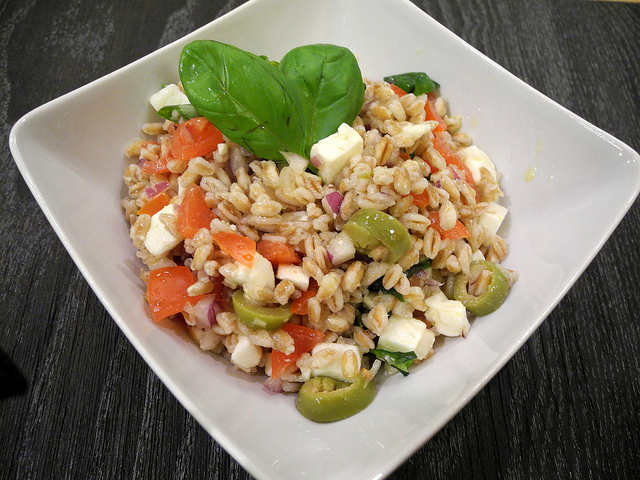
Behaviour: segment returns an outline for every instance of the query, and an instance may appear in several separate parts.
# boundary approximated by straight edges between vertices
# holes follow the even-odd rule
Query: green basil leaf
[[[390,366],[397,369],[405,376],[409,375],[409,370],[417,356],[414,351],[408,352],[395,352],[379,349],[371,349],[369,352],[374,354],[377,358],[386,363]]]
[[[230,45],[210,40],[197,40],[188,44],[182,51],[179,69],[183,88],[192,105],[228,138],[260,157],[275,160],[283,160],[280,150],[305,155],[307,124],[304,104],[305,100],[298,87],[272,63],[251,53]]]
[[[409,278],[415,274],[419,272],[427,269],[431,267],[432,261],[431,259],[425,257],[425,258],[414,265],[404,272],[407,278]]]
[[[363,105],[365,86],[362,80],[362,75],[356,59],[352,52],[347,48],[328,44],[316,44],[294,48],[283,57],[279,65],[280,70],[302,90],[305,98],[305,111],[307,119],[307,144],[304,152],[307,157],[312,146],[318,141],[336,132],[341,123],[352,124]]]
[[[400,301],[404,302],[405,300],[403,295],[393,288],[389,289],[384,288],[383,283],[383,277],[380,277],[370,284],[368,288],[369,292],[380,292],[384,294],[389,294],[393,296]]]
[[[393,288],[389,289],[384,288],[383,283],[383,277],[380,277],[370,284],[368,288],[369,292],[380,292],[384,294],[389,294],[393,296],[400,301],[404,302],[405,300],[403,295]]]
[[[431,92],[439,88],[441,86],[429,77],[425,72],[410,72],[408,73],[398,74],[384,77],[384,81],[396,85],[407,93],[413,93],[417,96],[422,94]]]
[[[157,112],[161,117],[174,122],[178,123],[181,119],[186,121],[193,118],[201,116],[195,108],[190,104],[183,104],[181,105],[168,105],[162,108]]]

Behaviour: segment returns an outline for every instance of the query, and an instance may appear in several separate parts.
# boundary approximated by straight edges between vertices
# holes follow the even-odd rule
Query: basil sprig
[[[352,124],[364,102],[364,85],[359,67],[353,54],[346,48],[328,44],[303,46],[292,50],[278,63],[227,44],[209,40],[199,40],[190,43],[183,49],[179,64],[180,77],[185,93],[196,110],[218,128],[226,137],[260,157],[273,160],[283,160],[282,151],[296,153],[308,158],[311,146],[319,140],[335,132],[341,123]]]
[[[395,85],[407,93],[413,93],[417,96],[425,93],[429,93],[439,88],[441,86],[429,77],[425,72],[410,72],[408,73],[398,74],[384,77],[384,81]]]
[[[390,366],[399,370],[402,375],[405,376],[409,375],[409,369],[417,357],[414,351],[406,352],[393,352],[381,349],[373,349],[368,351],[374,354],[377,358],[386,363]]]

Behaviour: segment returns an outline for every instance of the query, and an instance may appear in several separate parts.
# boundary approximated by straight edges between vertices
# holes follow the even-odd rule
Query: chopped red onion
[[[211,302],[207,315],[209,323],[211,327],[215,325],[217,319],[217,315],[223,311],[223,310],[222,306],[215,300]]]
[[[323,165],[323,162],[321,158],[317,156],[313,156],[310,160],[310,162],[314,167],[319,168]]]
[[[433,287],[439,287],[443,285],[443,283],[439,282],[432,278],[428,278],[425,280],[425,284],[428,286]]]
[[[274,379],[270,376],[264,383],[265,387],[269,390],[275,393],[283,393],[284,391],[282,383],[283,382],[279,379]]]
[[[235,178],[235,172],[242,168],[249,172],[249,159],[243,154],[244,150],[239,147],[231,147],[230,150],[229,161],[229,165],[231,172],[233,180],[237,179]]]
[[[161,182],[151,187],[147,187],[145,190],[146,194],[149,199],[154,197],[159,194],[165,190],[169,187],[169,183],[167,182]]]
[[[343,200],[343,195],[337,191],[333,191],[326,195],[327,202],[334,214],[339,215],[340,211],[341,204]]]
[[[211,322],[210,312],[212,308],[212,304],[215,303],[216,295],[210,294],[208,295],[204,295],[193,307],[192,320],[198,328],[204,329],[208,329],[212,327],[214,323]],[[212,317],[215,323],[215,316]]]

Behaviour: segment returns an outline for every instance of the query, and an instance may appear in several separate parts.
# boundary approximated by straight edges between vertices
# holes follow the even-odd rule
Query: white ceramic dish
[[[182,404],[223,447],[259,479],[379,479],[390,473],[462,408],[511,357],[550,312],[583,271],[631,205],[640,187],[640,157],[625,145],[536,92],[459,39],[412,4],[402,0],[254,0],[155,53],[41,107],[23,117],[11,132],[10,144],[15,160],[43,211],[96,294],[135,347]],[[238,372],[218,358],[199,351],[185,336],[149,320],[137,274],[139,269],[120,207],[125,146],[138,135],[140,125],[154,117],[146,100],[161,84],[176,81],[179,54],[185,43],[198,38],[213,38],[276,59],[295,46],[320,42],[340,44],[357,53],[364,75],[375,80],[398,72],[424,70],[440,82],[453,112],[463,114],[464,128],[493,159],[502,175],[502,184],[510,214],[503,230],[511,249],[506,264],[521,276],[501,310],[474,323],[467,339],[448,339],[435,355],[406,378],[398,376],[386,380],[373,404],[360,414],[335,424],[314,424],[296,412],[293,396],[271,394],[255,379]],[[394,36],[373,33],[379,24]]]

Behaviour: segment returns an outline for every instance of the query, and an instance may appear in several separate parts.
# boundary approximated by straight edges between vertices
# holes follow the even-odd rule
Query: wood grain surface
[[[26,392],[0,399],[0,479],[248,479],[252,478],[190,416],[141,359],[105,311],[63,248],[16,168],[8,148],[9,130],[22,115],[42,104],[141,57],[240,5],[243,1],[191,0],[86,0],[0,0],[0,238],[0,347],[28,382]],[[640,466],[640,204],[637,200],[596,258],[541,327],[486,387],[446,426],[390,476],[391,480],[428,479],[637,479]],[[440,22],[520,78],[564,106],[640,151],[640,4],[578,0],[425,0],[413,2]]]

